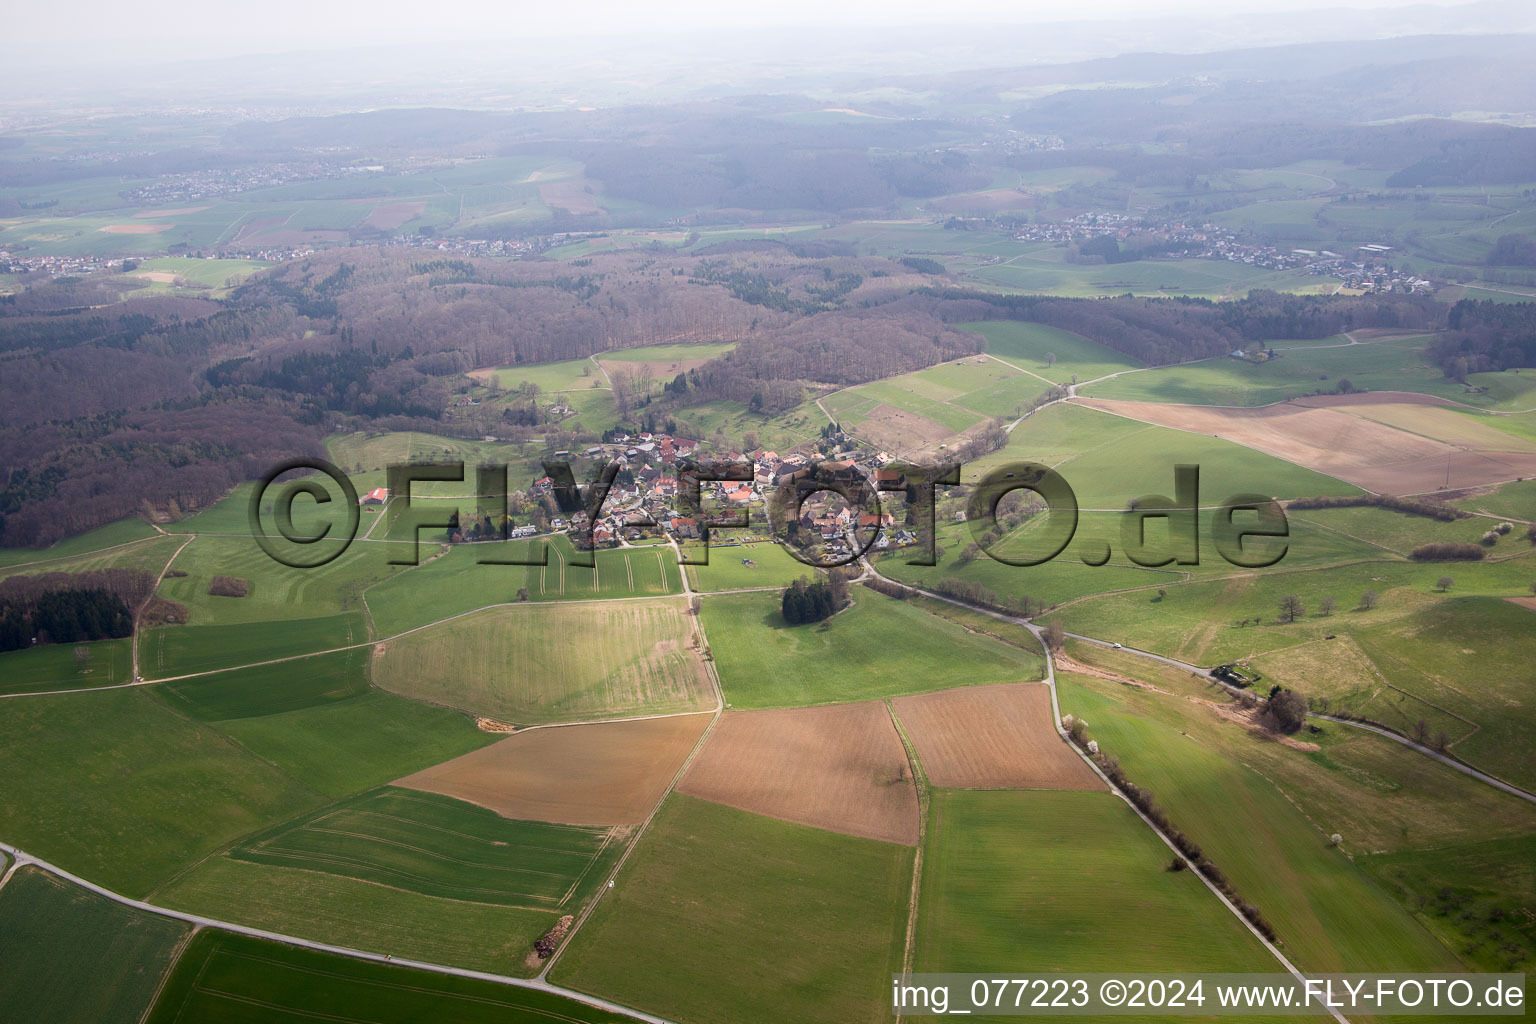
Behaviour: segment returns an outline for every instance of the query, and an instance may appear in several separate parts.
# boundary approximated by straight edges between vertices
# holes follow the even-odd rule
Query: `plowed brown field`
[[[1213,407],[1098,399],[1077,399],[1082,405],[1149,423],[1218,436],[1374,491],[1393,494],[1419,494],[1440,489],[1469,487],[1536,475],[1536,454],[1465,447],[1399,429],[1347,409],[1383,415],[1380,403],[1351,403],[1337,409],[1292,402],[1256,408]]]
[[[853,835],[915,845],[918,838],[918,805],[915,786],[902,742],[882,702],[865,702],[855,704],[726,713],[677,788],[681,792],[755,813]]]
[[[643,821],[660,799],[710,720],[709,713],[618,722],[532,729],[397,781],[396,785],[429,791],[475,803],[512,818],[582,825],[634,824]]]
[[[992,789],[1015,788],[1060,789],[1102,789],[1103,784],[1053,728],[1049,688],[1043,683],[1009,683],[965,688],[895,699],[896,712],[912,740],[929,781],[938,787]]]

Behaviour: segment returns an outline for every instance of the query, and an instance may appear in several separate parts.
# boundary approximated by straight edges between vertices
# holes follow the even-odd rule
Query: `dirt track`
[[[726,712],[679,785],[677,791],[756,813],[849,834],[913,845],[918,841],[918,806],[915,786],[901,740],[882,702],[867,702],[826,707]]]
[[[962,688],[895,700],[897,714],[910,735],[927,776],[935,786],[965,788],[1103,789],[1103,784],[1053,729],[1049,686],[1043,683],[1015,683]]]
[[[711,719],[709,713],[527,730],[457,758],[398,780],[397,785],[429,791],[479,804],[511,818],[584,825],[636,824],[646,819]]]

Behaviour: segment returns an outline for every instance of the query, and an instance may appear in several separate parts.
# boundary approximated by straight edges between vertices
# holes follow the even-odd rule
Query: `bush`
[[[213,596],[244,597],[248,595],[248,584],[245,579],[233,577],[215,575],[212,580],[208,589],[208,593]]]
[[[1415,561],[1475,561],[1485,558],[1485,551],[1479,544],[1467,542],[1443,542],[1430,543],[1417,547],[1410,553],[1409,558]]]
[[[1290,733],[1298,731],[1305,722],[1308,706],[1306,698],[1292,690],[1285,690],[1271,697],[1268,707],[1268,714],[1274,727],[1279,731]]]

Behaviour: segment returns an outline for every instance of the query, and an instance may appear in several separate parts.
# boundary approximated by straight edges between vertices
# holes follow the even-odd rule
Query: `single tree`
[[[1360,607],[1364,610],[1370,610],[1376,607],[1379,601],[1379,594],[1373,589],[1368,589],[1362,595],[1360,601]]]
[[[1064,628],[1059,621],[1053,620],[1046,625],[1044,637],[1047,644],[1052,651],[1060,651],[1064,645],[1065,637]]]
[[[1283,596],[1280,602],[1280,614],[1282,621],[1289,623],[1294,621],[1305,614],[1305,608],[1299,596],[1292,594]]]
[[[1332,615],[1336,607],[1336,599],[1331,595],[1324,595],[1320,601],[1320,613],[1325,616]]]
[[[1413,731],[1413,738],[1416,742],[1423,743],[1428,739],[1429,729],[1427,722],[1421,718],[1415,724]]]
[[[1048,367],[1053,365],[1057,360],[1057,355],[1053,352],[1048,352],[1045,356],[1045,362]]]
[[[1279,731],[1290,733],[1297,731],[1305,722],[1308,706],[1306,698],[1292,690],[1284,690],[1271,698],[1268,705],[1269,716],[1274,727]]]
[[[1454,584],[1454,578],[1448,575],[1442,575],[1437,579],[1436,584],[1437,589],[1442,593],[1448,591]]]

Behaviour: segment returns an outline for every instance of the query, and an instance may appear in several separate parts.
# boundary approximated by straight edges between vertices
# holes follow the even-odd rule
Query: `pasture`
[[[1063,606],[1058,613],[1067,630],[1106,639],[1205,666],[1257,656],[1265,652],[1342,633],[1357,634],[1432,605],[1439,597],[1437,578],[1449,574],[1455,580],[1454,593],[1470,596],[1512,596],[1528,592],[1533,561],[1526,557],[1495,563],[1416,563],[1397,561],[1366,561],[1298,571],[1259,572],[1169,586],[1164,596],[1144,590],[1085,598]],[[1291,594],[1300,598],[1304,613],[1288,623],[1279,612],[1280,599]],[[1362,605],[1366,590],[1378,595],[1374,608]],[[1335,612],[1323,614],[1325,597],[1335,598]]]
[[[1302,270],[1276,270],[1227,261],[1191,259],[1145,260],[1108,265],[1066,263],[1064,247],[1025,253],[1001,263],[989,263],[967,271],[965,276],[1007,292],[1086,298],[1131,294],[1149,296],[1187,296],[1221,299],[1239,299],[1255,288],[1302,293],[1330,293],[1339,283],[1338,279],[1312,275]]]
[[[346,701],[368,692],[366,650],[358,649],[233,670],[163,684],[157,690],[174,706],[197,720],[210,721],[259,717]]]
[[[374,679],[383,689],[516,724],[550,723],[626,715],[705,710],[715,705],[712,687],[694,643],[692,617],[682,599],[648,601],[504,606],[485,610],[401,636],[377,646],[373,666]]]
[[[576,826],[512,820],[474,804],[412,789],[384,786],[241,840],[226,856],[242,861],[338,876],[437,898],[528,909],[562,909],[581,904],[594,889],[623,848],[624,832],[621,828]]]
[[[798,578],[819,576],[820,570],[801,562],[776,542],[736,545],[722,544],[712,539],[708,552],[708,564],[686,566],[690,584],[695,591],[713,592],[766,587],[784,588]],[[703,557],[698,545],[683,549],[693,558]]]
[[[132,517],[62,540],[46,548],[0,548],[0,568],[8,568],[97,552],[154,538],[160,536],[149,523],[142,518]]]
[[[1390,336],[1362,344],[1348,345],[1341,339],[1332,347],[1315,345],[1286,348],[1288,341],[1273,342],[1281,357],[1257,365],[1246,360],[1220,357],[1192,363],[1147,369],[1096,383],[1081,392],[1086,397],[1132,401],[1258,407],[1298,397],[1336,392],[1341,379],[1347,379],[1355,389],[1373,392],[1392,391],[1416,392],[1460,401],[1479,407],[1493,404],[1487,397],[1467,393],[1461,384],[1445,379],[1439,367],[1431,364],[1424,352],[1426,336]]]
[[[158,905],[293,936],[376,953],[508,975],[526,976],[533,971],[525,961],[534,941],[558,919],[555,912],[435,897],[338,875],[262,864],[226,856],[209,857],[155,892],[151,898]]]
[[[967,631],[964,627],[873,591],[859,590],[853,606],[820,623],[791,626],[783,621],[778,593],[728,595],[704,598],[701,613],[727,702],[737,708],[761,708],[836,703],[963,686],[1042,678],[1042,660],[1016,647]]]
[[[1452,736],[1451,752],[1484,770],[1529,789],[1536,788],[1536,767],[1528,753],[1536,744],[1536,713],[1529,708],[1529,666],[1536,663],[1536,617],[1530,609],[1493,597],[1466,597],[1447,600],[1357,634],[1355,638],[1388,683],[1407,694],[1405,718],[1439,718],[1418,705],[1425,704],[1465,720],[1435,726]],[[1532,578],[1536,580],[1536,561],[1527,558]]]
[[[370,691],[348,700],[324,703],[278,714],[219,721],[215,727],[255,755],[304,780],[309,787],[335,799],[462,755],[494,741],[495,736],[478,729],[470,718],[458,712],[376,691]]]
[[[234,1024],[256,1024],[280,1017],[308,1017],[316,1006],[343,1007],[348,1015],[378,1024],[410,1024],[428,1018],[448,1019],[460,1024],[500,1024],[507,1021],[571,1024],[621,1024],[630,1020],[560,996],[488,982],[343,957],[214,930],[204,930],[190,943],[147,1020],[147,1024],[184,1024],[189,1021],[216,1019]]]
[[[32,866],[22,866],[0,891],[0,978],[0,1004],[8,1020],[41,1022],[90,1021],[96,1024],[139,1024],[191,929],[183,923],[129,908]]]
[[[8,699],[0,719],[0,771],[8,781],[0,791],[0,833],[9,842],[128,896],[139,896],[234,839],[326,801],[298,779],[236,745],[210,727],[171,709],[144,688]]]
[[[979,789],[1103,789],[1103,783],[1055,730],[1048,686],[1042,683],[1020,683],[968,688],[894,699],[897,716],[910,736],[926,778],[936,787]]]
[[[80,644],[63,644],[43,645],[0,654],[0,694],[33,692],[118,685],[132,681],[130,639],[125,638]]]
[[[915,969],[924,972],[969,971],[984,963],[1026,964],[1031,972],[1072,971],[1267,971],[1279,969],[1266,950],[1191,872],[1166,871],[1172,853],[1120,798],[1108,792],[975,792],[940,790],[932,793],[919,906]]]
[[[931,445],[964,433],[982,424],[987,418],[1011,416],[1051,385],[984,355],[969,356],[922,370],[842,390],[822,398],[822,404],[845,430],[879,447],[900,451]]]
[[[1173,822],[1201,847],[1246,899],[1257,905],[1276,930],[1290,955],[1302,968],[1315,971],[1455,969],[1456,959],[1340,851],[1329,846],[1325,832],[1350,810],[1334,809],[1315,826],[1286,796],[1306,790],[1308,774],[1292,775],[1283,792],[1265,774],[1288,770],[1287,763],[1305,756],[1214,719],[1208,707],[1086,676],[1068,675],[1057,678],[1062,710],[1089,722],[1089,732],[1107,753],[1118,758],[1132,781],[1153,791]],[[1265,775],[1241,762],[1263,751]],[[1363,794],[1371,792],[1359,777],[1345,781]],[[1309,798],[1306,809],[1316,815],[1322,803]]]
[[[147,679],[161,679],[257,664],[267,661],[328,651],[369,642],[364,616],[359,610],[304,619],[211,625],[174,625],[145,629],[140,638],[140,672]]]
[[[726,712],[677,786],[679,792],[763,815],[858,836],[915,845],[918,838],[918,800],[912,771],[900,737],[883,702],[868,702],[827,707]]]
[[[960,324],[960,328],[977,332],[987,338],[987,352],[1010,362],[1031,373],[1061,384],[1095,379],[1126,370],[1140,368],[1143,364],[1091,340],[1064,330],[1029,322],[999,320]]]
[[[506,817],[580,825],[640,824],[660,800],[711,720],[706,713],[583,725],[535,728],[516,733],[498,742],[399,779],[397,785],[443,795],[484,806]]]
[[[679,1020],[716,1024],[769,1019],[837,1024],[874,1023],[890,1019],[889,975],[900,968],[913,858],[911,848],[775,820],[683,795],[670,796],[635,851],[554,970],[551,980]],[[743,969],[744,964],[771,965],[772,969]]]
[[[404,631],[492,605],[519,603],[519,590],[526,590],[529,601],[583,600],[597,598],[659,596],[681,591],[680,567],[672,550],[656,547],[637,549],[600,549],[594,553],[595,568],[570,565],[576,554],[563,535],[544,541],[457,545],[436,555],[424,544],[421,564],[372,586],[364,596],[380,636],[387,638]],[[547,547],[547,565],[479,564],[478,558],[539,558]]]
[[[1453,424],[1436,424],[1426,415],[1422,424],[1403,414],[1402,403],[1375,406],[1396,423],[1416,422],[1414,433],[1365,416],[1349,415],[1344,409],[1320,408],[1315,401],[1268,406],[1260,409],[1210,408],[1160,403],[1140,403],[1084,399],[1089,407],[1170,428],[1227,439],[1309,469],[1379,492],[1409,494],[1490,484],[1536,473],[1536,453],[1518,450],[1529,447],[1522,440],[1490,430],[1475,431],[1476,424],[1452,415]],[[1457,427],[1448,443],[1424,435],[1437,427]],[[1475,433],[1481,445],[1500,444],[1503,448],[1474,447],[1468,436]],[[1344,408],[1369,408],[1351,404]]]

